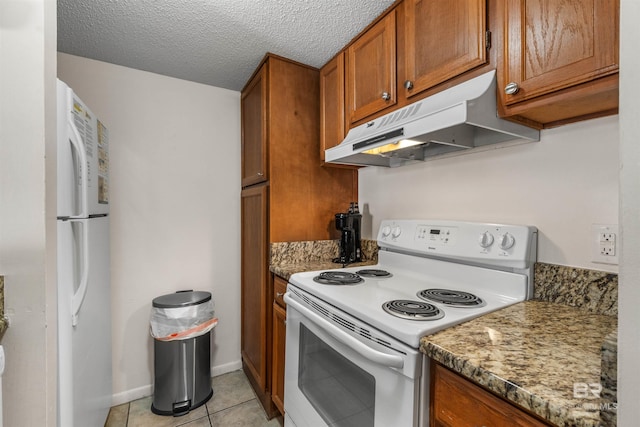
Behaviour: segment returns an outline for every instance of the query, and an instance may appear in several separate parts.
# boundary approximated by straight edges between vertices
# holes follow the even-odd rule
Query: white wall
[[[72,87],[108,128],[110,140],[110,170],[113,343],[114,403],[120,403],[150,394],[153,377],[153,341],[148,331],[151,302],[154,297],[184,289],[212,291],[219,323],[212,335],[212,365],[214,375],[240,368],[240,115],[240,93],[64,54],[58,54],[58,77]]]
[[[637,364],[640,359],[640,315],[638,309],[640,302],[640,228],[640,104],[640,86],[637,77],[640,73],[640,58],[637,53],[637,45],[640,38],[640,3],[636,0],[621,0],[621,4],[620,83],[620,212],[622,231],[622,261],[620,266],[618,357],[618,425],[623,426],[637,425],[640,418],[640,406],[638,402],[640,394],[640,371]]]
[[[0,274],[5,276],[5,313],[11,323],[2,340],[6,355],[6,368],[3,378],[3,406],[5,426],[54,426],[56,421],[56,329],[47,325],[55,325],[55,199],[48,198],[47,189],[55,184],[55,149],[55,117],[56,11],[54,2],[47,0],[0,1]]]
[[[535,225],[539,229],[538,260],[543,262],[617,272],[617,266],[591,263],[590,233],[592,224],[618,224],[618,116],[612,116],[542,131],[540,142],[460,155],[392,169],[370,167],[359,169],[359,202],[370,216],[371,228],[364,230],[375,237],[380,220],[390,218],[449,219]]]

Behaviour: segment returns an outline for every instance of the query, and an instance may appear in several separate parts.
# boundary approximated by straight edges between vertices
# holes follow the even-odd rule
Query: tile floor
[[[243,371],[239,370],[212,378],[213,396],[207,403],[183,416],[178,417],[160,416],[152,413],[150,409],[152,401],[151,396],[111,408],[105,427],[175,427],[179,426],[190,427],[281,427],[283,423],[281,416],[267,421],[265,413],[257,399]]]

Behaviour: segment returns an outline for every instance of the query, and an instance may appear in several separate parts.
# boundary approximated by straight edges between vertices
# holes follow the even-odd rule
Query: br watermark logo
[[[599,383],[589,383],[575,382],[573,386],[573,397],[579,399],[599,399],[602,391],[602,385]]]
[[[582,409],[589,411],[613,411],[617,410],[617,402],[602,402],[601,400],[602,385],[598,382],[591,382],[587,383],[583,382],[575,382],[573,386],[573,397],[576,399],[583,399],[587,400],[579,405]]]

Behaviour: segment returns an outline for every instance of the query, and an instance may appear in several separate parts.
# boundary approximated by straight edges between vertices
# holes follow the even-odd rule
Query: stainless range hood
[[[539,131],[535,129],[499,118],[497,114],[495,69],[484,74],[359,126],[351,129],[342,143],[325,151],[325,161],[329,163],[394,167],[425,160],[429,157],[514,140],[525,142],[539,141]]]

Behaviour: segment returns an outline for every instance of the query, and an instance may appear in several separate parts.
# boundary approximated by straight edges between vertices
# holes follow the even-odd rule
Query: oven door
[[[293,286],[289,284],[289,291],[284,295],[287,306],[286,356],[285,363],[285,427],[323,427],[327,426],[346,427],[417,427],[420,396],[420,356],[418,350],[400,343],[346,314],[298,289],[292,290]]]

